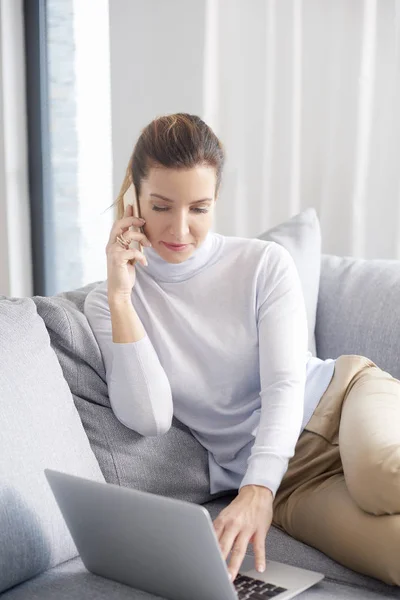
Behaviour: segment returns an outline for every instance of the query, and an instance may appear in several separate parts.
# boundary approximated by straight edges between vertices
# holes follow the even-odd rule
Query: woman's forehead
[[[204,166],[199,166],[188,169],[156,168],[151,168],[147,178],[143,182],[143,192],[148,195],[155,194],[161,195],[173,201],[178,201],[193,202],[202,199],[214,199],[216,180],[216,173],[214,167]]]

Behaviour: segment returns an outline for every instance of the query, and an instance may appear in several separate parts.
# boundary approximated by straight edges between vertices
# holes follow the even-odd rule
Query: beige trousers
[[[356,571],[380,579],[389,584],[400,585],[400,382],[367,358],[356,355],[342,355],[336,361],[334,375],[305,429],[300,436],[293,456],[274,501],[274,524],[295,538],[318,549],[340,563]]]

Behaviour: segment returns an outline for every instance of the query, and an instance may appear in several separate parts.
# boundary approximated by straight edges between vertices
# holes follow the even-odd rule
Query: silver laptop
[[[251,600],[263,600],[269,598],[284,600],[291,598],[323,579],[322,574],[267,560],[264,574],[255,570],[253,556],[247,553],[234,583],[230,581],[228,571],[229,557],[224,560],[209,512],[201,505],[110,484],[93,481],[52,470],[46,469],[45,474],[84,564],[90,572],[171,600],[235,600],[243,598]]]

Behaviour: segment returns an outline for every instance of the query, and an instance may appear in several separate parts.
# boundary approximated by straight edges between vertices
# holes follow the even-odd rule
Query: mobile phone
[[[131,184],[125,193],[123,197],[124,211],[128,205],[133,205],[133,216],[141,218],[139,204],[136,197],[135,188],[133,184]],[[143,252],[143,246],[139,240],[139,242],[131,241],[129,248],[134,249],[139,249],[140,252]],[[144,234],[143,227],[130,226],[128,230],[138,230]],[[128,262],[133,266],[137,259],[133,259]]]

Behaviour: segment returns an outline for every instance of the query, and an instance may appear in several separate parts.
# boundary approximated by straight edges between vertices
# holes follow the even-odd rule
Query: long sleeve
[[[239,488],[249,484],[254,484],[268,487],[274,496],[287,469],[289,460],[293,455],[301,429],[303,414],[306,377],[306,362],[308,338],[306,310],[299,276],[294,262],[288,251],[277,243],[268,248],[259,272],[257,288],[257,316],[258,320],[261,411],[259,425],[247,464],[247,470]]]
[[[130,343],[117,343],[112,341],[112,326],[107,294],[104,287],[92,290],[85,299],[84,311],[101,351],[104,363],[111,407],[117,419],[127,427],[136,431],[144,436],[154,436],[161,435],[167,432],[171,426],[173,411],[173,406],[171,389],[168,379],[151,342],[147,335],[139,341]]]

